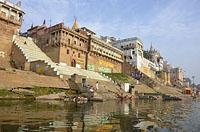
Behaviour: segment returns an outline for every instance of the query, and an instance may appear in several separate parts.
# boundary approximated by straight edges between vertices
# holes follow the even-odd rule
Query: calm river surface
[[[200,132],[200,100],[193,100],[189,98],[183,101],[173,102],[151,101],[142,101],[122,102],[118,101],[96,102],[89,102],[84,104],[68,103],[60,101],[4,101],[0,100],[0,132],[27,132],[31,131],[35,132],[39,131],[46,132],[52,131],[61,132],[91,132],[95,131],[102,132],[125,132],[140,131],[133,126],[143,121],[150,121],[155,123],[157,127],[150,130],[165,132],[172,131],[183,132],[181,131],[190,132]]]

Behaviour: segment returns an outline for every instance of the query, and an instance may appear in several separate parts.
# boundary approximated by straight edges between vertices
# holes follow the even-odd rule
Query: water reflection
[[[176,102],[148,101],[149,100],[141,101],[141,100],[123,102],[119,101],[95,102],[89,102],[85,104],[79,104],[71,102],[53,101],[39,101],[41,102],[33,101],[0,101],[0,132],[4,132],[27,131],[57,131],[71,132],[73,131],[78,132],[99,131],[111,131],[115,132],[128,131],[138,131],[138,128],[134,127],[139,123],[145,121],[149,121],[154,123],[158,126],[153,130],[158,131],[198,131],[200,128],[199,120],[200,121],[200,100],[195,100],[187,99],[182,101]]]

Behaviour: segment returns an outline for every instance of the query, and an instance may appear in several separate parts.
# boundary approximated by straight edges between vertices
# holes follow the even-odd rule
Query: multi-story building
[[[113,43],[113,46],[123,51],[124,53],[124,59],[128,62],[132,64],[138,68],[141,67],[141,63],[143,55],[143,43],[139,38],[135,37],[131,38],[129,38],[121,40],[117,40],[117,41]]]
[[[0,67],[10,67],[10,59],[12,43],[12,38],[14,34],[18,34],[21,26],[22,20],[22,16],[23,18],[24,13],[21,8],[20,6],[20,2],[19,2],[16,4],[14,4],[6,0],[0,0],[0,63]]]
[[[118,49],[114,47],[110,44],[95,36],[94,32],[84,27],[79,29],[77,21],[76,19],[72,28],[72,29],[64,26],[64,23],[62,23],[49,27],[46,26],[45,22],[40,26],[31,27],[27,32],[28,36],[34,38],[36,43],[54,62],[78,68],[86,69],[99,72],[122,72],[123,56],[123,52]]]
[[[143,47],[143,43],[139,38],[135,37],[131,38],[130,38],[119,40],[118,40],[112,44],[114,45],[112,46],[116,47],[124,52],[124,57],[125,61],[129,63],[141,72],[150,77],[155,78],[155,71],[157,70],[156,65],[152,62],[144,58],[143,51],[144,53]]]
[[[87,68],[87,64],[86,57],[88,53],[88,37],[76,31],[77,26],[77,22],[75,20],[75,22],[72,29],[69,28],[64,26],[64,23],[60,23],[56,25],[49,27],[46,26],[44,22],[42,26],[40,26],[32,27],[32,28],[28,30],[28,36],[29,36],[35,39],[36,44],[50,57],[54,62],[68,65],[73,67],[82,68],[84,69]]]
[[[174,84],[178,84],[182,85],[183,84],[184,72],[182,68],[178,67],[176,68],[172,68],[170,72],[171,74],[171,83]]]
[[[90,35],[90,44],[88,60],[88,70],[91,70],[101,72],[108,72],[108,73],[112,72],[116,73],[118,72],[122,72],[122,66],[124,61],[123,56],[123,51],[120,50],[112,46],[110,43],[106,42],[99,38],[93,35]]]

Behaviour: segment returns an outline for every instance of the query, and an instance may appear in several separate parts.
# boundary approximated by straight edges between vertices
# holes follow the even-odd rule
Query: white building
[[[101,39],[107,43],[111,44],[117,40],[115,37],[104,36],[100,36],[100,40]]]
[[[137,37],[132,37],[134,38],[130,38],[119,40],[113,43],[113,46],[116,47],[124,52],[124,59],[135,67],[140,71],[150,77],[155,77],[155,71],[159,70],[158,69],[154,63],[150,61],[145,58],[144,59],[143,52],[144,52],[143,47],[143,42]]]
[[[132,64],[138,68],[141,67],[141,63],[143,55],[143,43],[139,38],[135,37],[131,38],[129,38],[121,40],[119,40],[113,43],[113,46],[123,51],[124,52],[124,56],[126,61]]]

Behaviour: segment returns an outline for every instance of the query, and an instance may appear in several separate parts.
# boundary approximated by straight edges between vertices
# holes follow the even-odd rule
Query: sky
[[[53,25],[64,21],[66,27],[71,27],[75,18],[77,18],[80,27],[84,26],[94,31],[99,35],[108,36],[113,36],[120,39],[137,36],[143,40],[145,49],[149,49],[151,44],[158,50],[159,50],[166,61],[167,61],[175,67],[183,67],[185,74],[185,76],[190,78],[195,75],[195,82],[200,84],[200,8],[200,0],[21,0],[22,4],[22,8],[26,14],[25,14],[22,29],[23,33],[32,25],[41,25],[45,19],[48,25]],[[16,2],[18,0],[11,0],[12,2]]]

